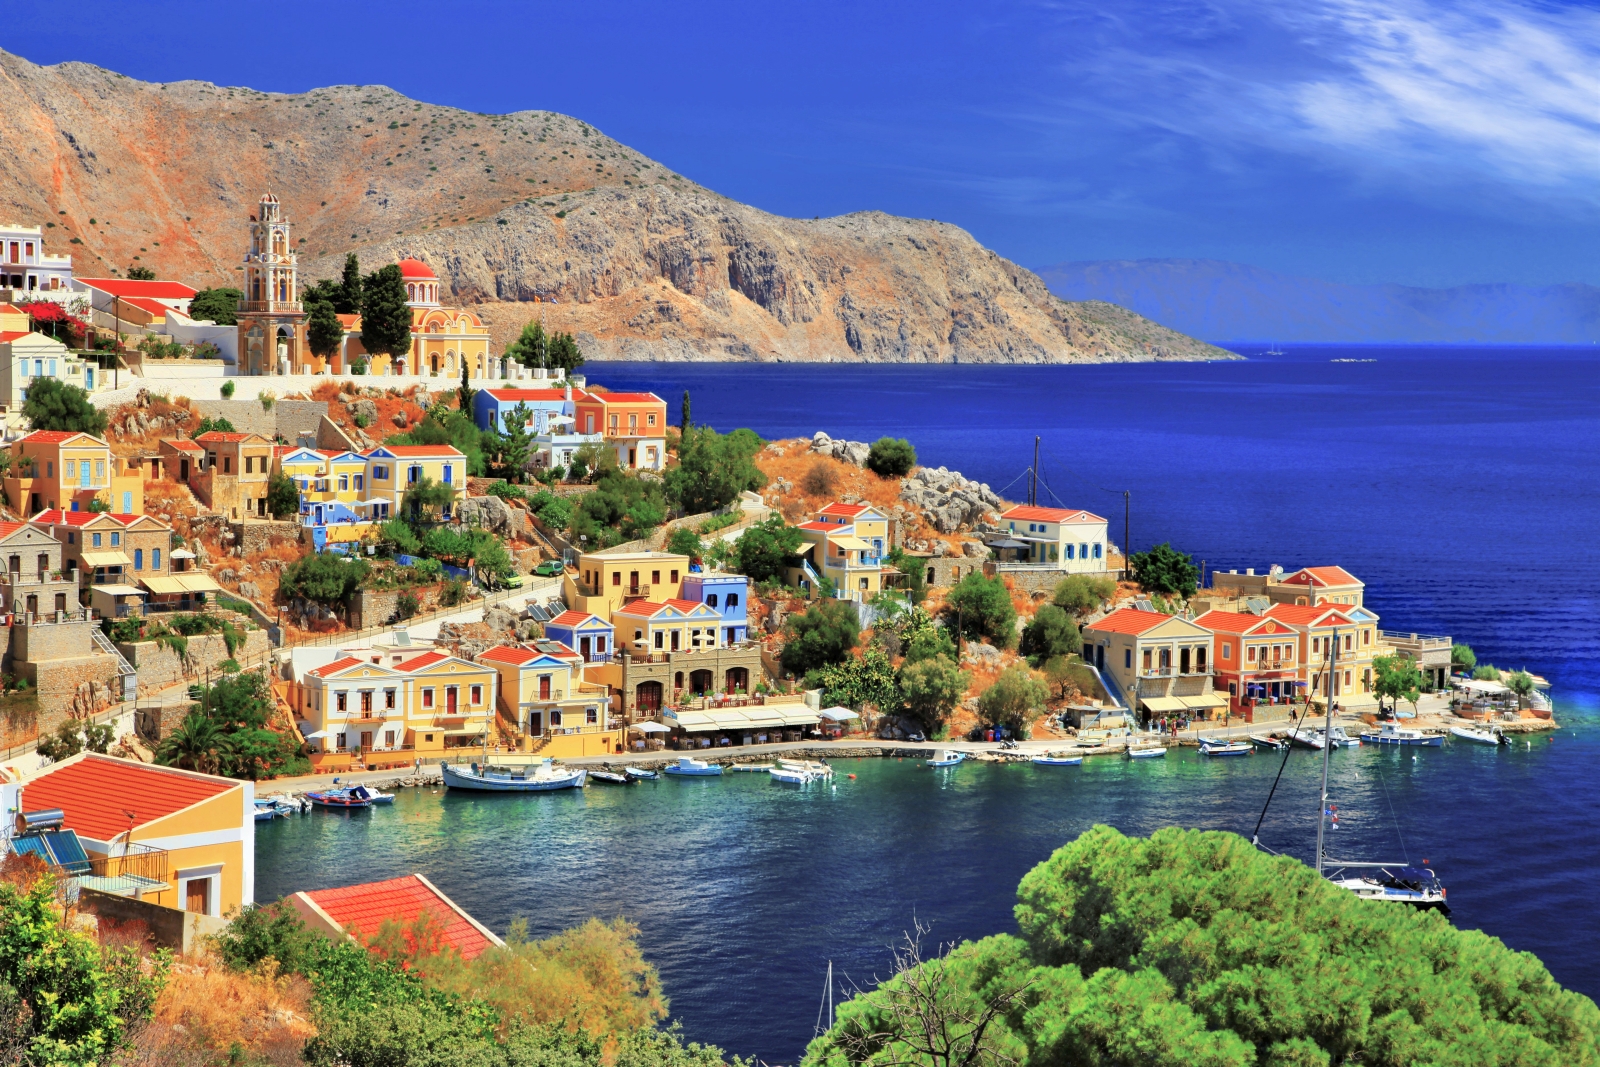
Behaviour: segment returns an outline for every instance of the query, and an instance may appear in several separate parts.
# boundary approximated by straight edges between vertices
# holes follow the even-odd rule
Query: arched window
[[[136,548],[133,554],[134,570],[143,570],[144,550]]]
[[[408,301],[414,301],[416,296],[415,289],[415,285],[408,283],[406,287],[407,291]]]
[[[454,375],[456,369],[455,364],[455,355],[453,350],[447,350],[445,357],[445,369],[447,374]]]

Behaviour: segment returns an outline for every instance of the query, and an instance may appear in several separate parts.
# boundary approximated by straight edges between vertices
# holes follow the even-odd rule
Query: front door
[[[680,647],[680,630],[675,629],[671,631],[671,637],[670,646],[672,651],[678,651]]]
[[[585,662],[591,661],[591,638],[587,636],[580,637],[580,646],[579,650],[582,657]]]
[[[530,736],[537,736],[541,735],[543,718],[542,712],[536,711],[529,712],[528,729]]]
[[[209,914],[210,886],[211,878],[196,878],[187,880],[185,894],[185,910],[192,913],[203,914]]]
[[[458,687],[454,686],[446,687],[446,705],[447,715],[453,716],[457,713],[458,701]]]
[[[360,737],[361,746],[363,750],[370,750],[373,744],[374,731],[362,731]]]
[[[188,458],[182,458],[180,461],[180,481],[187,483],[189,479],[190,467],[190,462]]]

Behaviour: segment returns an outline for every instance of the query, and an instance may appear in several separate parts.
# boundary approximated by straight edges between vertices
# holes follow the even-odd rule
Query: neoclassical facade
[[[258,213],[251,218],[249,249],[244,260],[243,294],[239,304],[237,321],[240,373],[254,375],[316,373],[309,365],[312,358],[305,340],[305,313],[300,300],[297,273],[297,258],[290,236],[290,226],[276,197],[268,191],[259,201]]]
[[[410,352],[392,358],[385,355],[368,355],[362,343],[360,316],[343,316],[347,333],[341,352],[334,357],[334,373],[339,373],[359,356],[367,355],[370,375],[415,375],[459,378],[463,359],[470,378],[501,377],[500,360],[490,357],[489,330],[471,310],[443,307],[439,301],[440,281],[434,271],[421,261],[408,258],[399,263],[412,315]]]

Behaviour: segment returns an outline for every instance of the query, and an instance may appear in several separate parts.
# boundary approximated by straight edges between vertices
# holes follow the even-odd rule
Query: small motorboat
[[[1332,748],[1360,748],[1361,741],[1359,737],[1355,738],[1350,737],[1341,726],[1333,726],[1330,736]]]
[[[394,794],[369,789],[361,785],[356,785],[349,790],[352,795],[358,798],[364,798],[374,805],[392,804],[396,798]]]
[[[1199,747],[1201,754],[1212,757],[1232,757],[1253,755],[1255,749],[1248,741],[1219,739],[1210,739],[1202,738],[1199,743]]]
[[[308,791],[305,795],[314,807],[330,810],[344,810],[349,811],[370,809],[372,802],[369,797],[356,797],[349,789],[334,789],[325,791]]]
[[[1449,731],[1451,736],[1473,743],[1495,746],[1509,745],[1509,741],[1498,727],[1493,725],[1483,725],[1479,726],[1452,726]]]
[[[1360,899],[1404,903],[1418,908],[1438,910],[1446,914],[1450,912],[1446,899],[1447,894],[1434,871],[1426,867],[1417,867],[1407,864],[1351,863],[1329,860],[1328,865],[1334,868],[1327,877],[1335,885],[1353,892]],[[1371,874],[1353,874],[1348,868],[1370,869]]]
[[[1443,747],[1443,735],[1430,735],[1412,727],[1402,727],[1395,723],[1383,723],[1380,729],[1375,732],[1366,731],[1361,734],[1361,742],[1384,745],[1434,747]]]
[[[1163,758],[1167,753],[1166,746],[1154,743],[1144,743],[1140,744],[1131,744],[1126,747],[1125,754],[1128,759],[1148,759]]]
[[[818,776],[814,775],[804,767],[780,766],[768,767],[768,772],[771,780],[778,783],[804,785],[816,780]]]
[[[606,785],[631,785],[634,780],[624,773],[619,773],[607,770],[590,770],[587,776],[589,781]]]
[[[764,763],[735,763],[727,766],[726,770],[745,773],[764,773],[770,771],[773,765]]]
[[[297,809],[285,809],[275,799],[257,798],[254,802],[254,821],[259,822],[270,822],[273,818],[284,817],[294,813]]]
[[[467,767],[453,766],[446,761],[441,761],[441,772],[445,787],[452,789],[483,792],[539,792],[583,787],[588,773],[586,769],[573,770],[556,766],[552,759],[547,758],[534,766],[485,765],[471,764]]]
[[[953,750],[940,751],[937,757],[926,762],[926,766],[938,768],[953,767],[966,760],[965,753]]]
[[[1287,738],[1288,742],[1292,747],[1305,748],[1320,751],[1326,747],[1326,742],[1321,729],[1298,728],[1290,731]]]
[[[669,776],[687,777],[696,776],[720,776],[724,773],[723,766],[691,757],[680,757],[675,764],[669,764],[662,770]]]
[[[661,776],[657,771],[639,767],[629,766],[624,769],[623,773],[629,780],[634,781],[658,780]]]
[[[1283,751],[1291,746],[1287,740],[1263,734],[1251,734],[1248,739],[1255,747],[1269,751]]]
[[[1069,755],[1059,752],[1048,752],[1043,754],[1032,757],[1030,762],[1036,765],[1049,766],[1072,766],[1081,765],[1085,758],[1081,755]]]
[[[782,768],[804,771],[814,778],[827,778],[833,776],[833,768],[824,761],[800,760],[778,758],[775,763]]]

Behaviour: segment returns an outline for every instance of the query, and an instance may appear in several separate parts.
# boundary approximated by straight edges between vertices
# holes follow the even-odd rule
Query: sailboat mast
[[[1334,627],[1330,650],[1326,666],[1327,675],[1326,708],[1323,754],[1316,843],[1316,872],[1320,879],[1324,866],[1324,837],[1327,812],[1330,756],[1333,745],[1331,735],[1333,723],[1332,707],[1339,640],[1338,628]]]

